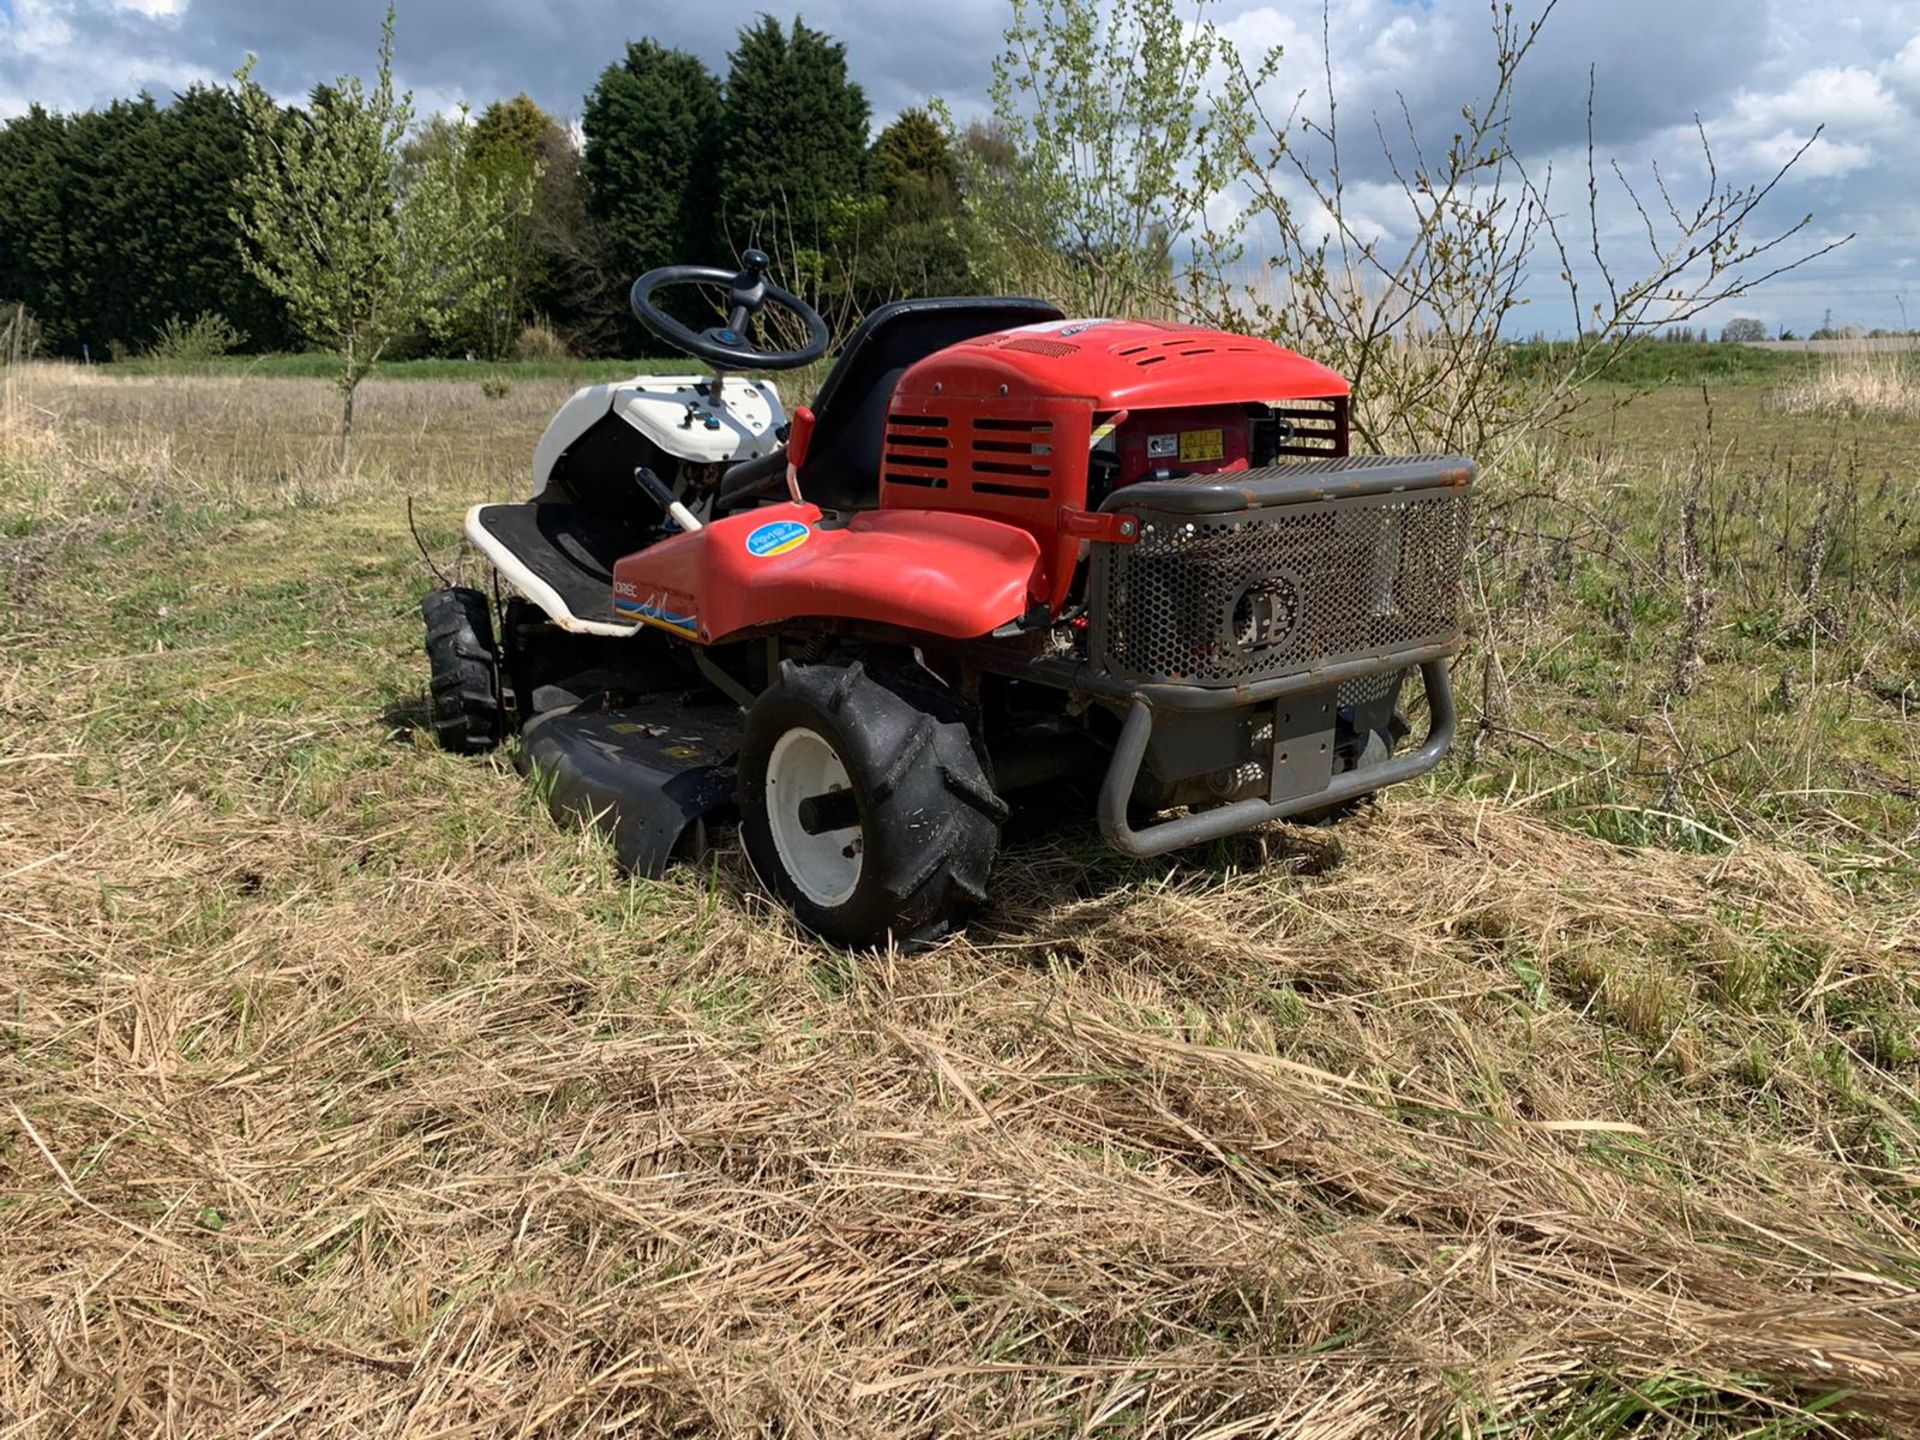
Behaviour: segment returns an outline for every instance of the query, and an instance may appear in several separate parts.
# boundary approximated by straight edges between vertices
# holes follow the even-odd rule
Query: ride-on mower
[[[850,336],[812,405],[787,413],[764,373],[809,364],[827,352],[828,328],[810,307],[766,278],[767,257],[749,250],[742,271],[676,265],[640,276],[630,296],[638,319],[712,372],[587,387],[564,404],[536,448],[532,500],[473,507],[465,534],[496,570],[500,626],[483,591],[441,588],[424,600],[435,734],[450,749],[479,752],[518,732],[517,765],[540,778],[555,816],[605,825],[625,866],[646,874],[705,849],[710,824],[737,813],[752,870],[807,928],[838,944],[916,943],[939,935],[985,895],[1009,799],[1051,782],[1093,788],[1101,833],[1120,852],[1146,857],[1345,803],[1437,765],[1455,728],[1445,659],[1459,644],[1458,591],[1474,466],[1466,458],[1349,456],[1349,385],[1339,374],[1274,344],[1211,329],[1146,320],[1072,319],[1038,299],[915,299],[878,308]],[[695,331],[664,291],[718,286],[725,322]],[[1429,718],[1424,742],[1408,750],[1400,694],[1411,672],[1421,675]],[[798,348],[763,349],[775,318]]]

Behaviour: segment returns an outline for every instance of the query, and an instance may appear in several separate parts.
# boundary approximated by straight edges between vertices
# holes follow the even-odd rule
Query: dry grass
[[[558,834],[505,764],[462,762],[392,736],[421,687],[412,601],[424,584],[400,508],[411,490],[436,549],[471,498],[509,492],[551,395],[486,402],[473,387],[369,387],[370,473],[343,483],[301,470],[327,402],[321,387],[208,381],[86,386],[51,377],[27,398],[54,419],[55,450],[7,452],[6,543],[79,522],[0,632],[0,1434],[1719,1436],[1920,1432],[1920,1111],[1914,1054],[1920,903],[1912,886],[1844,881],[1815,854],[1751,840],[1714,855],[1609,843],[1556,820],[1544,793],[1476,800],[1453,778],[1329,832],[1283,828],[1167,866],[1123,866],[1076,829],[1013,845],[981,923],[930,954],[851,959],[804,942],[752,891],[737,853],[655,884],[620,879],[596,840]],[[118,494],[77,462],[125,443]]]
[[[1817,372],[1781,389],[1780,406],[1790,414],[1826,416],[1877,416],[1905,420],[1920,418],[1920,368],[1916,367],[1911,343],[1892,348],[1872,347],[1870,342],[1851,342],[1840,352],[1827,354]]]

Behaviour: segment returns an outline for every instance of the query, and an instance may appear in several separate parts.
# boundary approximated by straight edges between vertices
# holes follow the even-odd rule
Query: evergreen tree
[[[236,263],[237,230],[229,214],[233,185],[246,162],[237,99],[229,90],[194,86],[163,109],[147,95],[67,118],[35,108],[0,129],[0,298],[23,301],[41,318],[50,350],[76,355],[84,344],[99,358],[113,348],[143,349],[170,318],[219,313],[263,347],[285,343],[289,336],[284,307]]]
[[[624,62],[606,69],[587,101],[582,123],[585,141],[582,169],[591,214],[606,227],[612,261],[628,281],[646,270],[672,263],[714,263],[721,99],[720,84],[697,58],[648,40],[628,44]]]
[[[788,264],[796,252],[828,249],[858,226],[857,208],[869,197],[867,147],[870,107],[862,89],[848,79],[844,46],[796,18],[784,33],[775,18],[765,15],[742,32],[730,60],[720,166],[720,206],[729,237],[737,248],[756,241]]]
[[[247,268],[235,262],[241,238],[232,218],[232,197],[246,164],[246,121],[235,92],[228,88],[195,85],[158,113],[155,159],[165,184],[158,225],[154,213],[139,217],[156,235],[139,322],[127,338],[145,343],[168,318],[213,313],[225,317],[258,350],[284,349],[298,341],[284,306]]]
[[[74,354],[83,336],[73,314],[73,297],[68,287],[74,273],[67,261],[73,204],[67,161],[68,121],[36,104],[0,129],[0,302],[22,302],[38,317],[47,349]]]
[[[957,181],[958,166],[945,132],[928,111],[909,108],[879,135],[872,152],[872,174],[886,207],[881,222],[860,257],[860,286],[867,306],[897,298],[970,293],[975,287]]]
[[[929,111],[916,107],[902,111],[875,141],[873,154],[875,182],[890,201],[919,189],[952,197],[957,185],[957,167],[946,133]]]
[[[523,91],[511,99],[493,102],[481,114],[474,124],[469,144],[469,161],[477,170],[533,174],[542,168],[545,141],[549,133],[558,128],[556,122]]]

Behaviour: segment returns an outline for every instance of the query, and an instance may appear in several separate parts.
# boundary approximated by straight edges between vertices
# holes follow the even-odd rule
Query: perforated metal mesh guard
[[[1431,483],[1326,499],[1343,465],[1360,473],[1380,467],[1377,457],[1273,467],[1255,475],[1208,477],[1252,493],[1254,507],[1223,514],[1180,513],[1128,503],[1126,491],[1117,492],[1107,508],[1123,508],[1142,521],[1137,545],[1095,544],[1089,587],[1092,657],[1107,673],[1131,680],[1212,685],[1238,684],[1451,640],[1459,633],[1459,580],[1469,521],[1468,492],[1457,461],[1430,464]]]

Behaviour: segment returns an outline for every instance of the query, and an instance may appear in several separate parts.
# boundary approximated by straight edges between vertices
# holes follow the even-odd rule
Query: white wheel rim
[[[769,756],[766,773],[765,804],[773,843],[784,870],[805,897],[825,909],[844,903],[856,890],[863,870],[863,837],[860,825],[810,835],[800,819],[803,801],[852,788],[848,772],[828,740],[809,728],[796,726],[780,736]]]

